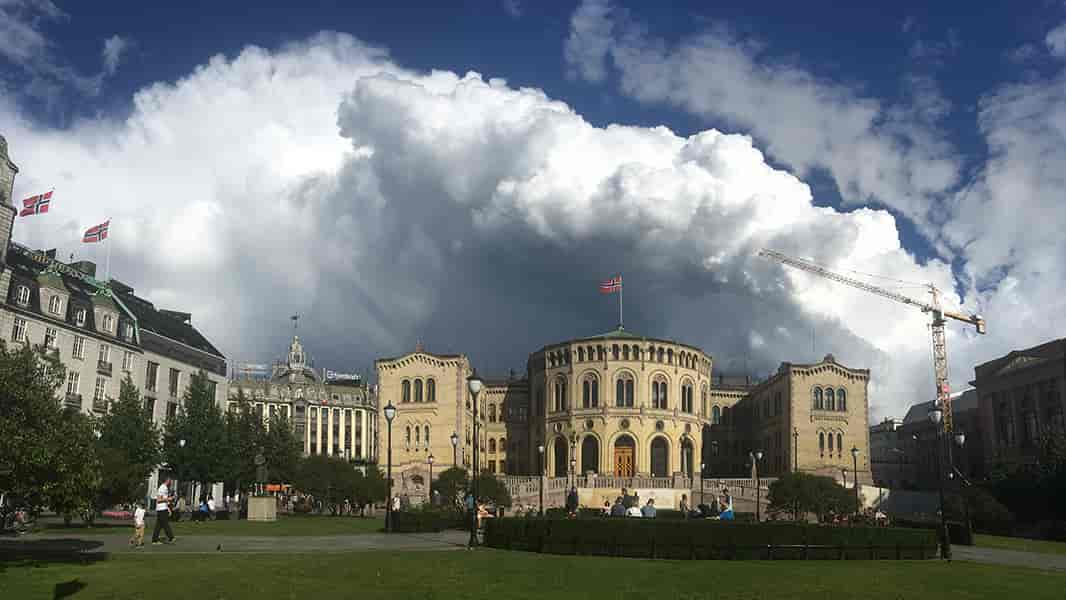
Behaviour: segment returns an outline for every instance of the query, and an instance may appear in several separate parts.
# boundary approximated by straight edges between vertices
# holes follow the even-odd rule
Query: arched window
[[[832,454],[834,449],[834,440],[833,435],[831,432],[828,437],[828,449],[830,454]]]
[[[823,401],[822,389],[819,387],[815,387],[813,392],[814,400],[814,409],[820,410],[824,408]]]
[[[631,375],[627,373],[622,373],[618,378],[616,382],[616,406],[630,408],[634,407],[634,381]]]
[[[705,383],[701,388],[701,410],[700,414],[705,418],[707,417],[708,413],[707,403],[708,397],[708,391]]]
[[[624,345],[622,349],[623,351],[623,359],[628,361],[629,359],[630,361],[630,349],[629,345]]]
[[[612,356],[614,360],[618,360],[619,358],[620,349],[618,345],[619,344],[613,344],[612,349]]]
[[[489,453],[495,453],[496,451],[496,440],[492,438],[491,437],[488,441],[488,449]]]
[[[578,358],[579,362],[581,362],[585,361],[585,351],[583,347],[579,347],[578,350]]]
[[[668,409],[667,394],[667,385],[665,379],[664,381],[661,376],[652,382],[651,393],[652,391],[652,408],[664,410]]]
[[[429,446],[430,442],[430,428],[427,424],[424,428],[424,442],[427,447]]]
[[[838,454],[842,452],[843,448],[842,439],[842,434],[838,433],[836,434],[837,440],[837,444]]]
[[[825,444],[825,434],[822,432],[818,432],[818,441],[819,449],[820,453],[824,456]]]
[[[589,375],[582,381],[582,408],[598,408],[598,380],[595,376]]]
[[[17,288],[16,301],[20,306],[26,306],[29,304],[30,296],[30,289],[26,286],[20,286]]]
[[[421,431],[419,427],[415,426],[414,430],[415,436],[415,441],[416,445],[420,443],[421,439]]]
[[[498,448],[501,453],[507,451],[506,438],[500,438],[498,444]]]
[[[406,403],[410,402],[411,390],[410,380],[404,380],[401,385],[402,391],[401,402]]]
[[[664,358],[665,350],[661,347],[657,349],[657,361],[661,363],[663,362]]]
[[[496,422],[496,404],[490,404],[488,408],[489,408],[489,422],[492,423]]]
[[[721,410],[718,405],[714,405],[712,409],[712,424],[717,425],[721,424]]]
[[[840,411],[847,411],[846,400],[846,395],[845,390],[842,388],[837,391],[837,409]]]
[[[417,404],[423,402],[423,383],[421,379],[416,379],[414,382],[414,400]]]
[[[411,428],[412,427],[408,426],[405,429],[405,444],[410,447],[411,441]]]
[[[693,388],[691,382],[687,382],[682,385],[681,410],[687,413],[693,413]]]
[[[833,388],[826,388],[824,392],[825,394],[825,410],[835,410],[835,394]]]
[[[565,379],[560,378],[555,381],[554,392],[555,392],[554,403],[555,412],[562,412],[567,410],[567,387]]]
[[[674,354],[672,348],[667,350],[667,363],[670,364],[674,364]]]
[[[426,388],[427,402],[435,402],[435,379],[429,378],[426,382]]]

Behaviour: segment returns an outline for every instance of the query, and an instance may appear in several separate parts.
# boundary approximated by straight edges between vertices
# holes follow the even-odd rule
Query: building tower
[[[3,272],[0,276],[0,298],[7,298],[10,282],[10,273],[6,267],[6,256],[11,236],[16,209],[13,203],[13,185],[15,176],[19,170],[9,157],[6,139],[0,134],[0,268]]]

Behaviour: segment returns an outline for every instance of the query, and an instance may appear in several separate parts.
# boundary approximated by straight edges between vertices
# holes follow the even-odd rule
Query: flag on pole
[[[601,282],[599,286],[600,293],[613,293],[622,290],[622,278],[620,274],[608,280]]]
[[[19,216],[28,216],[40,214],[48,212],[53,191],[23,199],[24,208],[20,211]]]
[[[86,231],[83,236],[83,243],[93,243],[102,241],[107,238],[108,234],[110,219],[101,224],[92,227],[87,230]]]

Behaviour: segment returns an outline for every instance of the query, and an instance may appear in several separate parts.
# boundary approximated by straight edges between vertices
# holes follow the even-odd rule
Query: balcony
[[[98,361],[97,369],[98,373],[103,375],[110,376],[112,375],[113,367],[112,362]]]
[[[107,408],[107,398],[93,398],[92,408],[94,412],[102,413],[106,412]]]
[[[73,394],[67,393],[64,399],[64,407],[69,409],[80,410],[82,403],[82,396],[79,394]]]

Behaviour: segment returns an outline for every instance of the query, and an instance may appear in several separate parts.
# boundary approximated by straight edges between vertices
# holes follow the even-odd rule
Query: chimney
[[[425,351],[424,349],[424,345],[421,340],[420,340],[416,342],[415,352],[421,353]]]
[[[91,277],[96,277],[96,264],[91,261],[79,261],[71,264],[70,266],[75,269]]]

